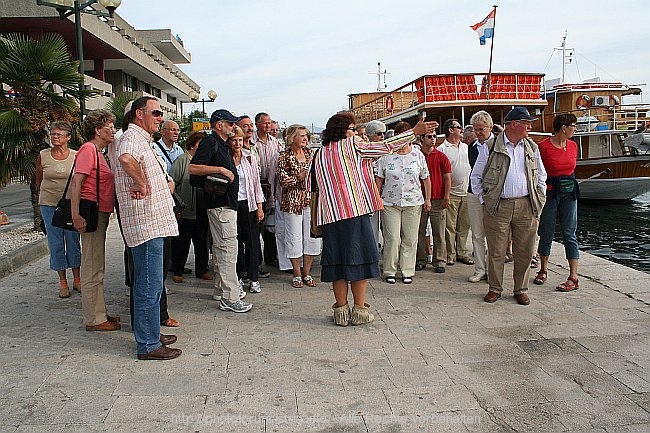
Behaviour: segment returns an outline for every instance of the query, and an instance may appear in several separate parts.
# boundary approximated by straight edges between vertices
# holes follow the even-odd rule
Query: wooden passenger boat
[[[624,96],[641,93],[641,89],[628,87],[622,83],[603,83],[594,81],[577,84],[555,83],[543,83],[544,75],[536,73],[472,73],[428,75],[418,78],[392,91],[349,94],[349,106],[361,124],[377,118],[391,127],[402,120],[415,125],[421,112],[426,112],[426,120],[435,120],[441,124],[452,117],[467,125],[472,115],[481,109],[490,113],[495,122],[502,124],[506,114],[513,106],[524,106],[538,119],[533,125],[532,139],[539,141],[551,134],[553,118],[558,113],[574,113],[578,119],[578,130],[573,138],[579,145],[579,158],[576,174],[579,180],[583,199],[606,202],[629,200],[650,190],[650,162],[649,141],[633,133],[649,119],[650,104],[622,104]]]

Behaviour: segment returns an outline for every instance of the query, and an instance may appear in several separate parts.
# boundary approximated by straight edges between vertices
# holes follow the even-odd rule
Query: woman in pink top
[[[71,208],[74,227],[81,233],[82,254],[81,273],[81,289],[83,318],[87,331],[112,331],[121,329],[119,318],[107,315],[104,297],[105,247],[107,226],[114,207],[114,177],[102,152],[114,139],[115,127],[114,129],[115,115],[105,110],[100,109],[89,112],[82,124],[82,132],[89,141],[82,145],[76,156],[74,172],[70,186],[71,194]],[[79,202],[80,198],[96,201],[98,175],[99,173],[99,214],[97,230],[93,232],[86,232],[86,220],[79,215]]]

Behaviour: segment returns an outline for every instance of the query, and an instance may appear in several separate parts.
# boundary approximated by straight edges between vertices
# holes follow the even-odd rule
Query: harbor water
[[[627,203],[604,205],[597,205],[580,202],[578,212],[578,238],[580,250],[629,267],[650,274],[650,192]],[[561,238],[555,239],[561,242]],[[559,235],[558,230],[555,235]]]

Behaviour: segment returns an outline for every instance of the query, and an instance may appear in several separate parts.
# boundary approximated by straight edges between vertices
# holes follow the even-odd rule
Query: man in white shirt
[[[483,279],[487,279],[486,256],[487,246],[485,238],[485,233],[483,223],[483,207],[477,195],[473,193],[470,185],[467,197],[468,210],[472,235],[474,262],[474,272],[468,279],[469,282],[477,283]],[[492,138],[493,119],[486,111],[480,110],[469,119],[476,137],[475,141],[468,146],[468,150],[470,166],[473,168],[480,152],[488,139]]]
[[[462,138],[464,129],[456,119],[449,119],[443,125],[443,131],[446,137],[445,141],[437,149],[445,154],[450,161],[452,170],[451,174],[452,180],[449,205],[446,210],[446,229],[445,233],[447,253],[447,265],[454,265],[455,260],[468,265],[473,265],[474,261],[470,258],[467,246],[470,225],[467,204],[467,194],[471,169],[468,156],[468,145],[462,142]]]
[[[489,291],[484,298],[484,302],[495,303],[503,291],[503,272],[509,232],[512,236],[514,257],[513,280],[514,297],[519,305],[528,305],[530,300],[527,294],[531,259],[535,252],[536,234],[540,215],[545,202],[546,180],[547,175],[536,143],[528,137],[533,121],[538,119],[532,117],[524,107],[515,107],[505,117],[506,127],[505,131],[486,143],[480,151],[471,175],[472,190],[484,207],[484,226],[488,249],[488,277]]]

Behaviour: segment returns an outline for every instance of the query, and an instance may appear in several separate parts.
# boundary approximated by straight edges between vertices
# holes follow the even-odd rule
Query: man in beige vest
[[[535,120],[524,107],[515,107],[505,117],[506,127],[505,131],[487,142],[481,149],[471,175],[472,190],[484,207],[484,226],[488,249],[487,259],[489,291],[484,298],[485,302],[494,303],[500,297],[503,290],[503,277],[505,257],[508,241],[508,233],[512,234],[514,257],[514,297],[519,305],[528,305],[530,301],[527,293],[531,258],[534,254],[536,235],[540,215],[545,202],[546,174],[536,143],[527,137]]]

